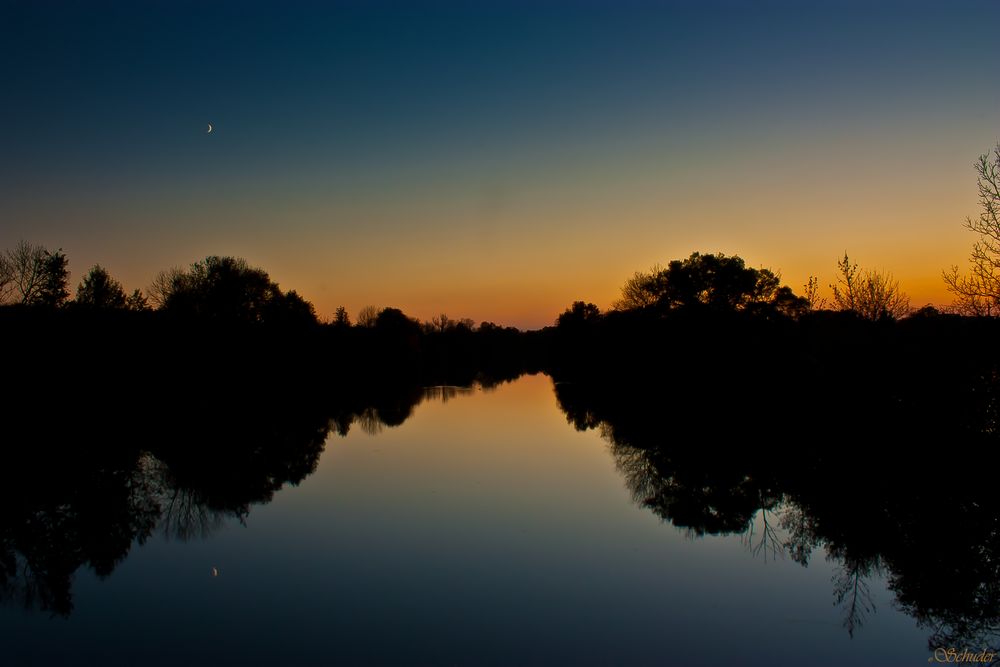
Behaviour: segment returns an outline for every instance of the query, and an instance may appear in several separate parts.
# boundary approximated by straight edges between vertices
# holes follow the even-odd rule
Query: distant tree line
[[[976,165],[982,213],[965,224],[980,237],[973,250],[971,272],[964,276],[955,268],[944,278],[957,301],[942,312],[930,306],[914,311],[897,281],[887,272],[858,267],[844,252],[828,300],[821,296],[818,278],[810,276],[800,295],[782,282],[779,271],[751,267],[738,255],[696,253],[636,273],[622,285],[620,298],[605,312],[589,301],[576,301],[555,319],[554,326],[531,332],[439,314],[423,322],[394,307],[365,306],[353,322],[345,306],[338,307],[328,321],[321,318],[313,305],[294,290],[283,290],[265,271],[238,257],[210,256],[185,267],[161,271],[145,290],[129,291],[101,265],[94,265],[84,276],[71,299],[66,253],[23,241],[0,253],[0,303],[10,311],[2,314],[9,324],[25,317],[41,323],[43,310],[68,314],[58,324],[65,333],[140,323],[152,340],[192,337],[188,345],[211,330],[221,341],[236,331],[268,332],[274,349],[283,344],[315,347],[314,356],[343,375],[370,375],[372,370],[432,381],[451,379],[468,381],[480,374],[508,377],[517,372],[574,367],[581,370],[595,362],[679,354],[711,344],[757,355],[766,348],[776,355],[803,346],[801,332],[842,328],[849,319],[885,326],[914,317],[943,319],[953,315],[1000,315],[1000,144],[992,154],[982,155]]]
[[[318,372],[341,384],[460,384],[509,378],[540,367],[528,348],[527,337],[515,328],[452,318],[443,313],[423,322],[394,307],[363,307],[354,325],[345,307],[339,307],[328,322],[319,318],[313,305],[294,290],[283,290],[265,271],[238,257],[209,256],[186,269],[175,268],[160,272],[145,292],[137,289],[130,292],[101,265],[92,266],[76,288],[75,298],[70,298],[68,262],[65,254],[23,241],[14,248],[0,253],[0,335],[24,349],[53,349],[73,343],[91,350],[104,366],[139,357],[180,368],[226,365],[225,360],[240,357],[263,373],[272,373],[264,367],[290,362],[289,351],[308,359]],[[134,341],[143,341],[142,349],[130,349]],[[318,382],[318,377],[306,377],[305,382]]]

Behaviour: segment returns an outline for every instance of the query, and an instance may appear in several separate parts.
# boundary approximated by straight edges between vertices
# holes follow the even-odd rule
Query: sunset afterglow
[[[67,253],[74,285],[97,262],[131,289],[146,287],[160,269],[187,265],[210,254],[241,256],[314,303],[323,319],[344,304],[353,315],[365,305],[393,306],[424,320],[440,313],[526,328],[548,325],[575,299],[608,307],[632,272],[698,251],[741,255],[751,266],[773,268],[797,291],[811,274],[829,285],[845,250],[861,265],[892,272],[915,306],[950,302],[939,273],[953,264],[964,265],[974,239],[961,224],[978,210],[973,161],[1000,139],[1000,89],[995,85],[1000,7],[995,3],[683,3],[439,3],[419,11],[407,3],[157,3],[144,6],[16,2],[5,10],[0,36],[7,103],[0,110],[0,248],[26,239]]]

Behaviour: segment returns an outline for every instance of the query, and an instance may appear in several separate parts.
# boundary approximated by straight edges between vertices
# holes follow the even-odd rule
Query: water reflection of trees
[[[730,415],[767,414],[769,387],[758,384],[742,398],[726,388],[715,394],[703,384],[693,399],[683,381],[674,377],[668,382],[686,389],[654,391],[624,381],[616,383],[556,382],[555,393],[568,421],[580,430],[598,428],[635,502],[691,535],[737,535],[756,557],[786,557],[806,567],[817,551],[835,565],[832,587],[834,603],[842,610],[844,627],[852,636],[876,610],[870,587],[884,576],[897,606],[929,631],[929,647],[995,647],[1000,641],[1000,504],[986,474],[996,465],[993,397],[997,386],[983,387],[972,402],[948,395],[955,385],[933,387],[918,381],[905,393],[895,384],[889,395],[879,396],[876,388],[866,387],[866,400],[891,407],[920,406],[887,429],[886,424],[869,425],[872,411],[802,431],[798,418],[784,419],[788,404],[771,410],[774,420],[741,421],[744,437],[734,438],[736,427],[716,423]],[[926,433],[939,438],[940,447],[924,451],[895,445],[927,442]],[[815,386],[799,387],[808,401],[815,400]],[[987,373],[970,379],[968,386],[981,386]],[[979,411],[969,408],[974,401],[982,404]],[[890,430],[897,434],[891,441],[884,438]],[[803,408],[791,401],[796,415]]]
[[[182,541],[205,538],[230,521],[246,523],[254,505],[268,503],[283,486],[298,484],[314,471],[331,432],[344,436],[356,425],[369,435],[402,423],[423,400],[450,400],[470,391],[452,387],[427,390],[412,386],[337,388],[320,391],[313,385],[274,384],[273,374],[257,380],[238,373],[213,377],[192,389],[180,392],[177,385],[148,385],[125,392],[112,390],[113,379],[101,380],[64,412],[54,412],[22,402],[7,415],[3,464],[0,468],[0,599],[57,615],[69,615],[73,609],[72,581],[80,567],[90,568],[101,578],[109,576],[135,546],[157,533]],[[157,419],[149,419],[145,403],[155,404]],[[115,398],[114,418],[107,410]]]

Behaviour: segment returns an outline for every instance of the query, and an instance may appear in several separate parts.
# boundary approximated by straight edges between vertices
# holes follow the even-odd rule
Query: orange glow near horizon
[[[577,299],[608,308],[632,273],[698,252],[739,255],[751,266],[777,270],[796,292],[811,274],[825,287],[835,281],[837,261],[846,251],[859,266],[893,273],[914,306],[950,303],[940,271],[965,264],[974,239],[961,224],[978,210],[974,161],[1000,139],[1000,88],[993,86],[998,7],[931,4],[907,9],[812,3],[790,10],[667,2],[546,12],[518,2],[503,8],[445,2],[434,11],[400,12],[334,3],[244,12],[241,25],[217,7],[219,32],[204,29],[171,4],[139,11],[123,2],[95,8],[20,3],[9,38],[9,98],[0,170],[0,249],[24,240],[67,252],[74,284],[97,262],[130,289],[147,287],[158,271],[216,255],[240,256],[313,303],[323,319],[343,305],[355,316],[364,305],[392,306],[422,320],[440,314],[532,329],[548,325]]]
[[[129,240],[117,241],[121,248],[67,247],[76,279],[89,265],[99,262],[130,287],[147,285],[159,269],[186,265],[208,254],[235,254],[268,271],[284,290],[294,289],[314,303],[321,318],[329,318],[340,304],[354,317],[364,305],[395,306],[422,321],[439,314],[529,329],[548,325],[575,300],[592,301],[605,310],[618,297],[620,287],[633,273],[699,252],[720,252],[742,256],[748,265],[780,271],[783,281],[799,294],[810,274],[818,277],[825,297],[836,278],[836,264],[845,251],[860,267],[890,272],[917,308],[928,303],[941,306],[951,302],[940,273],[955,263],[962,268],[975,237],[962,227],[963,216],[976,212],[968,169],[952,175],[934,196],[910,209],[894,209],[896,199],[905,199],[904,186],[887,184],[884,193],[822,210],[821,201],[801,194],[782,199],[733,197],[735,203],[709,204],[695,190],[682,199],[666,198],[656,191],[639,190],[629,203],[619,196],[603,202],[546,201],[536,210],[513,211],[493,225],[469,227],[469,212],[458,210],[437,217],[432,209],[409,217],[410,224],[401,226],[358,215],[359,224],[346,232],[326,229],[314,210],[285,211],[281,217],[301,216],[305,232],[292,238],[277,238],[261,247],[268,221],[251,219],[241,228],[223,228],[174,245],[151,239],[142,244],[160,258],[152,268],[137,260],[115,264],[104,257],[124,254]]]
[[[618,298],[620,287],[633,273],[695,253],[721,252],[742,256],[748,265],[780,271],[783,282],[799,293],[810,275],[818,277],[825,297],[836,278],[836,264],[845,251],[863,268],[891,272],[916,308],[929,303],[941,307],[951,302],[940,273],[956,263],[962,269],[975,238],[961,226],[962,217],[975,203],[966,201],[945,202],[912,218],[919,222],[910,226],[901,218],[856,219],[850,226],[836,224],[832,214],[815,215],[807,227],[788,229],[790,214],[745,212],[740,225],[727,225],[729,212],[707,214],[696,207],[667,214],[634,212],[634,220],[602,228],[600,211],[566,213],[565,217],[576,222],[576,237],[569,236],[558,226],[531,219],[523,228],[537,227],[529,244],[511,236],[484,241],[471,234],[431,238],[418,232],[399,232],[397,241],[383,245],[360,237],[339,245],[319,234],[297,245],[289,241],[271,244],[263,251],[249,240],[225,243],[210,238],[199,253],[197,241],[166,251],[152,268],[136,257],[116,262],[104,259],[117,248],[67,247],[75,282],[94,263],[102,263],[130,289],[148,285],[157,271],[172,266],[185,266],[209,254],[237,255],[268,271],[284,290],[294,289],[312,302],[321,318],[330,318],[338,306],[345,306],[353,318],[366,305],[394,306],[423,321],[441,313],[525,329],[546,327],[575,300],[593,301],[604,311]],[[697,219],[698,226],[684,226],[684,219]]]

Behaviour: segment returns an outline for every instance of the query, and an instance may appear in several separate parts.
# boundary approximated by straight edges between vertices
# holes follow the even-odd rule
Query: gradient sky
[[[828,285],[845,250],[863,266],[892,271],[915,305],[949,302],[939,272],[952,264],[964,265],[974,239],[961,222],[978,211],[973,160],[1000,140],[1000,2],[720,2],[247,2],[57,2],[0,0],[0,248],[24,239],[68,252],[74,286],[91,264],[101,263],[130,288],[147,286],[157,271],[219,253],[243,256],[310,300],[325,318],[338,306],[392,305],[424,320],[440,312],[523,327],[546,326],[575,299],[607,307],[631,272],[699,251],[742,255],[750,265],[777,269],[797,291],[811,273]]]

